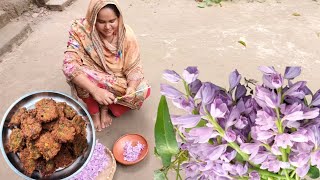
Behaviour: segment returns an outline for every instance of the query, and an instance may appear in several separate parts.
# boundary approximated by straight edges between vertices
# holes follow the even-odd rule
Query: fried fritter
[[[61,144],[56,141],[51,134],[52,133],[47,132],[47,133],[41,135],[39,139],[36,142],[36,146],[40,152],[47,161],[51,159],[55,156],[56,156],[59,151],[61,147]]]
[[[56,168],[54,161],[52,160],[47,161],[43,159],[39,159],[37,162],[37,170],[39,170],[42,176],[45,177],[49,176],[55,172]]]
[[[20,150],[22,149],[25,144],[25,143],[22,131],[20,129],[16,128],[17,129],[13,129],[10,135],[8,144],[8,148],[9,152],[11,152],[15,153]]]
[[[29,116],[27,118],[22,120],[21,125],[21,129],[25,137],[29,138],[30,139],[37,139],[40,135],[40,133],[42,129],[41,123],[36,120],[36,119]]]
[[[59,117],[59,118],[64,117],[65,117],[64,109],[65,110],[67,104],[64,102],[57,102],[56,106],[58,111]]]
[[[42,124],[42,128],[43,130],[51,132],[53,130],[54,126],[58,121],[50,121],[52,122],[44,123]]]
[[[15,112],[10,121],[8,126],[10,127],[19,126],[21,122],[21,120],[25,118],[27,114],[27,109],[25,107],[21,107],[23,108],[20,108]]]
[[[64,111],[66,119],[67,118],[71,120],[77,113],[71,106],[67,105],[66,104]]]
[[[54,162],[57,168],[63,168],[68,166],[69,165],[75,160],[69,150],[66,146],[62,146],[60,151],[59,152],[53,159]]]
[[[28,149],[29,148],[27,148],[23,149],[20,153],[20,160],[22,164],[24,171],[28,176],[32,176],[31,175],[36,168],[36,161],[34,159],[30,158],[30,153]]]
[[[26,144],[28,150],[30,154],[30,158],[34,159],[35,160],[41,157],[42,156],[40,152],[36,146],[35,145],[35,141],[32,141],[28,140]]]
[[[28,111],[28,115],[31,117],[36,118],[37,110],[35,109],[31,109],[29,110]]]
[[[87,123],[86,122],[82,117],[83,116],[77,115],[72,119],[72,122],[75,128],[76,132],[76,134],[83,134],[81,135],[86,136],[86,127]]]
[[[74,140],[75,133],[75,129],[73,126],[73,122],[65,118],[60,118],[56,124],[55,124],[51,133],[55,140],[61,143],[70,142]]]
[[[59,115],[56,106],[56,102],[52,99],[43,99],[39,101],[35,104],[37,111],[37,116],[36,114],[37,119],[38,119],[43,122],[49,122],[59,117],[57,116]]]
[[[86,137],[80,134],[78,134],[77,136],[76,134],[74,141],[72,143],[72,148],[73,154],[77,157],[81,156],[86,149],[87,149],[88,145]]]

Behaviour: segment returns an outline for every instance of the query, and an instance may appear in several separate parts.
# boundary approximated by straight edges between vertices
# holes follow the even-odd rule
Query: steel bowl
[[[72,164],[65,168],[60,168],[55,171],[52,175],[45,177],[45,179],[68,179],[72,177],[81,171],[86,165],[89,161],[93,153],[94,148],[95,144],[95,132],[93,122],[87,110],[83,105],[73,98],[63,93],[52,91],[38,91],[25,95],[14,102],[8,109],[4,115],[1,123],[1,127],[0,139],[2,139],[0,148],[5,160],[10,167],[15,173],[19,175],[24,179],[44,179],[39,172],[35,171],[33,173],[30,177],[25,174],[24,173],[19,157],[17,153],[9,153],[5,152],[5,146],[9,139],[10,134],[12,130],[8,128],[8,124],[10,120],[13,115],[19,108],[24,107],[28,109],[32,109],[35,108],[35,103],[40,100],[44,98],[51,98],[57,102],[65,102],[76,110],[78,114],[82,116],[87,122],[87,135],[88,147],[84,154],[76,159]]]

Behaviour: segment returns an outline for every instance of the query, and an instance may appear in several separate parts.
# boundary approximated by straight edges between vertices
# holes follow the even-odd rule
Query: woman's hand
[[[135,93],[136,89],[133,87],[128,87],[126,90],[125,98],[124,96],[125,101],[132,101],[135,97]]]
[[[91,94],[96,101],[101,105],[106,105],[113,104],[115,98],[114,94],[105,89],[104,89],[97,87],[91,92]]]

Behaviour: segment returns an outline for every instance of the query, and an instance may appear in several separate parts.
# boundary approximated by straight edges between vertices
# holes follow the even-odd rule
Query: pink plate
[[[147,154],[148,152],[148,144],[145,138],[142,136],[138,134],[126,134],[118,139],[115,143],[113,147],[113,154],[115,158],[117,161],[118,162],[124,165],[132,165],[137,163],[143,160]],[[136,146],[138,142],[139,142],[144,145],[144,149],[141,152],[137,160],[131,162],[124,160],[124,155],[123,157],[125,142],[130,141],[132,142],[132,146]]]

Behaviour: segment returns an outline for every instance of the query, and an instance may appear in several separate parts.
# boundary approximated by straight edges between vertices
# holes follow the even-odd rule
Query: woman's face
[[[96,25],[95,25],[98,32],[102,34],[105,37],[111,37],[115,33],[118,31],[119,22],[119,18],[118,18],[113,10],[109,8],[104,8],[100,10],[97,16]]]

